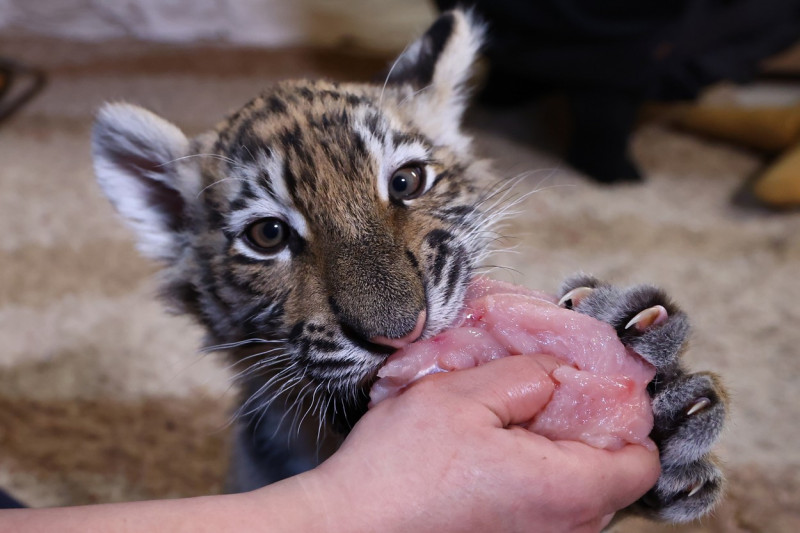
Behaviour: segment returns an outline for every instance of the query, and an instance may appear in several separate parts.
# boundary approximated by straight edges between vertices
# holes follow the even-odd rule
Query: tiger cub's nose
[[[370,342],[398,349],[402,348],[411,343],[417,340],[421,337],[424,330],[426,319],[426,311],[424,308],[419,315],[413,330],[399,338],[392,338],[384,336],[377,336],[370,338]]]

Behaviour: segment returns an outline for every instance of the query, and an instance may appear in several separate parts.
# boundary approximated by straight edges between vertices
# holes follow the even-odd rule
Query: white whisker
[[[407,95],[401,100],[400,101],[398,105],[402,105],[409,100],[427,90],[431,89],[434,85],[428,85]]]
[[[201,349],[200,353],[207,353],[235,348],[241,346],[254,343],[285,343],[287,339],[270,339],[252,338],[240,341],[208,346]]]
[[[308,395],[313,391],[313,383],[308,380],[304,386],[296,393],[295,398],[290,409],[286,410],[284,417],[288,414],[290,410],[295,412],[289,424],[288,431],[286,432],[287,442],[287,447],[291,447],[291,440],[293,433],[299,436],[300,428],[300,424],[297,423],[304,404]],[[282,424],[283,419],[282,417],[281,422]],[[280,422],[278,427],[280,427]]]
[[[160,167],[168,165],[172,163],[187,159],[198,157],[206,157],[223,161],[235,166],[239,167],[238,163],[230,157],[224,156],[220,154],[204,153],[200,153],[198,154],[192,154],[183,156],[158,164],[157,167]]]
[[[408,48],[412,45],[407,45],[402,52],[395,60],[389,70],[382,86],[381,92],[379,97],[378,108],[382,107],[382,104],[385,90],[389,81],[394,70],[403,58],[404,54],[408,51]]]
[[[218,180],[208,185],[202,189],[197,193],[196,198],[199,198],[205,191],[214,186],[227,181],[244,181],[242,182],[248,181],[244,178],[230,177],[226,177]]]
[[[260,372],[262,372],[272,367],[285,364],[291,357],[287,354],[283,354],[264,360],[258,361],[242,370],[231,377],[232,381],[242,381]],[[231,369],[236,367],[238,363],[235,363],[228,368]]]

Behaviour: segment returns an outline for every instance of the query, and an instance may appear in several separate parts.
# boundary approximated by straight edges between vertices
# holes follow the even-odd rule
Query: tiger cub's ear
[[[169,263],[177,259],[180,251],[179,234],[185,223],[186,205],[197,192],[187,176],[181,176],[181,158],[189,154],[189,142],[179,128],[147,110],[128,104],[107,104],[99,110],[92,132],[92,151],[96,177],[103,190],[117,210],[136,232],[140,250],[149,257]]]
[[[467,141],[458,132],[469,94],[467,84],[473,73],[473,67],[484,40],[485,26],[470,12],[456,10],[443,13],[420,38],[407,47],[394,63],[387,77],[387,85],[410,84],[417,92],[403,103],[410,107],[418,123],[438,142],[450,145],[457,149]]]

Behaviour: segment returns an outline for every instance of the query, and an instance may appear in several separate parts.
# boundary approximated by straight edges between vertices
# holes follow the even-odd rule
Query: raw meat
[[[552,377],[556,384],[555,392],[547,405],[527,426],[530,430],[554,440],[579,440],[596,447],[613,450],[632,442],[653,447],[648,437],[654,423],[646,386],[654,376],[655,369],[622,345],[611,326],[585,315],[559,307],[552,296],[509,284],[476,277],[469,291],[460,325],[429,339],[411,344],[393,354],[380,371],[371,392],[372,405],[400,393],[404,388],[425,375],[472,367],[504,356],[524,354],[548,354],[565,363],[553,372]]]

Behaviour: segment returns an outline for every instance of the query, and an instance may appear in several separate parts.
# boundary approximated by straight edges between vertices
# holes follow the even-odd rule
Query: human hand
[[[549,374],[560,364],[548,356],[516,356],[493,361],[481,367],[425,377],[396,398],[388,399],[371,409],[355,427],[339,451],[304,479],[304,486],[325,509],[329,527],[334,530],[346,523],[348,531],[510,531],[598,531],[609,522],[614,512],[630,504],[652,487],[659,475],[658,455],[633,444],[612,452],[571,441],[553,441],[517,426],[530,420],[547,404],[555,386]]]

